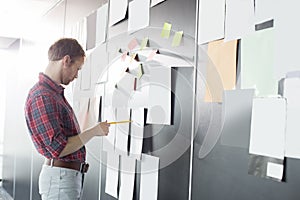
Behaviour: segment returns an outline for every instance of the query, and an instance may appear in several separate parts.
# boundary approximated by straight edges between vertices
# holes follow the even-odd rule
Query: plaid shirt
[[[43,73],[39,73],[39,82],[34,85],[31,89],[27,98],[25,108],[25,116],[27,125],[33,142],[38,152],[48,159],[54,158],[65,161],[75,161],[84,162],[86,155],[85,146],[73,153],[63,157],[59,158],[60,154],[66,145],[69,137],[74,136],[80,133],[80,128],[73,110],[64,97],[64,88],[56,83]]]

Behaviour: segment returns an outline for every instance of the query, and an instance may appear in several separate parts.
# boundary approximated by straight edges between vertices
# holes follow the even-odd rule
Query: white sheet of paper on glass
[[[287,100],[287,125],[286,129],[285,148],[285,156],[287,157],[296,158],[300,159],[300,147],[299,149],[300,141],[300,132],[299,134],[300,126],[299,120],[300,112],[300,78],[288,78],[284,80],[284,86],[283,95]]]
[[[225,37],[224,41],[226,42],[227,41],[236,39],[240,39],[245,35],[246,35],[255,31],[255,27],[254,20],[255,22],[254,11],[254,4],[253,0],[226,0],[226,4],[225,31]]]
[[[147,93],[144,89],[141,93],[141,91],[134,91],[133,95],[130,97],[128,105],[129,108],[140,108],[145,107],[143,108],[148,108],[149,102],[149,88]]]
[[[107,159],[106,174],[105,193],[106,193],[114,197],[114,198],[118,198],[118,190],[117,192],[118,187],[119,163],[119,155],[112,152],[108,153],[107,154]]]
[[[89,90],[91,87],[91,56],[89,55],[87,55],[84,65],[82,66],[81,73],[81,80],[80,89],[83,90]]]
[[[215,40],[219,39],[224,38],[225,13],[225,0],[217,0],[213,1],[209,0],[201,0],[200,3],[199,17],[198,22],[199,20],[198,31],[198,44],[201,44],[209,42]]]
[[[116,129],[116,125],[111,124],[109,128],[109,133],[107,136],[103,137],[103,150],[109,152],[114,152],[115,140]],[[103,120],[107,120],[108,122],[112,122],[116,121],[116,108],[110,107],[105,107],[104,109],[104,113]]]
[[[141,159],[141,155],[143,143],[144,124],[144,108],[135,108],[137,109],[132,109],[131,120],[132,121],[131,125],[131,129],[130,152],[129,156],[139,160]]]
[[[96,43],[96,28],[97,16],[97,12],[92,12],[91,14],[87,16],[87,49],[91,49],[95,47]]]
[[[146,27],[149,26],[149,22],[150,14],[149,16],[150,10],[150,0],[135,0],[129,3],[129,11],[128,28],[128,32],[132,32]]]
[[[108,3],[105,4],[101,6],[101,7],[97,9],[97,13],[96,28],[96,45],[98,45],[104,42],[105,42],[106,38],[107,30],[108,10]]]
[[[151,7],[153,7],[158,4],[166,0],[151,0]]]
[[[108,66],[107,68],[108,62],[108,56],[106,52],[106,47],[104,43],[103,45],[99,45],[93,49],[93,50],[91,53],[91,69],[92,73],[91,78],[92,85],[94,85],[98,83],[102,83],[107,82],[108,70]]]
[[[268,162],[267,165],[267,176],[270,177],[275,178],[281,180],[283,176],[283,174],[284,166],[281,164],[274,163]]]
[[[135,177],[135,173],[136,163],[135,159],[125,156],[121,156],[121,165],[120,174],[121,172],[120,179],[120,183],[119,200],[132,200],[133,198],[133,194]]]
[[[122,123],[120,124],[116,124],[116,132],[115,147],[115,151],[121,155],[127,155],[128,149],[127,150],[128,145],[129,127],[129,123]],[[125,121],[130,120],[130,109],[126,108],[117,108],[116,119],[116,121]]]
[[[249,149],[249,153],[259,155],[280,159],[284,159],[284,150],[286,122],[286,99],[277,97],[270,97],[266,98],[254,98],[253,101],[251,123],[250,142]]]
[[[147,123],[152,124],[161,124],[170,125],[171,121],[171,67],[157,66],[156,67],[152,67],[150,70],[150,77],[149,100],[149,108],[147,116]]]
[[[114,89],[112,103],[113,107],[126,107],[129,103],[130,98],[133,94],[134,90],[135,78],[135,76],[126,72],[125,72],[122,77],[118,82],[116,85],[117,85],[117,88]]]
[[[299,52],[298,54],[300,43],[300,39],[299,37],[300,33],[300,29],[296,26],[294,26],[293,22],[300,18],[300,14],[299,9],[300,5],[300,1],[290,0],[280,0],[274,1],[273,5],[276,9],[276,13],[274,21],[274,26],[276,30],[275,33],[275,51],[274,62],[276,77],[278,80],[285,77],[287,72],[300,70],[299,59]]]
[[[87,128],[88,124],[88,117],[89,101],[90,101],[89,97],[81,97],[79,100],[79,111],[80,112],[76,113],[77,117],[81,130],[83,130]]]
[[[145,154],[142,154],[141,165],[141,171],[140,190],[140,199],[147,200],[156,200],[158,195],[158,177],[159,163],[159,159],[160,158]]]
[[[262,23],[268,21],[272,19],[274,19],[275,13],[274,5],[274,1],[272,0],[255,0],[255,23]]]
[[[128,0],[110,0],[109,19],[109,26],[111,26],[124,19],[126,14],[128,4]]]

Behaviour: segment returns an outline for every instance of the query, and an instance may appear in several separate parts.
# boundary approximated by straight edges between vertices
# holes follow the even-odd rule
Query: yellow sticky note
[[[161,33],[161,37],[169,39],[167,38],[169,38],[172,25],[172,24],[165,22]]]
[[[183,33],[183,31],[179,31],[175,33],[172,43],[172,46],[176,47],[174,46],[179,46],[180,45]]]
[[[140,50],[142,50],[147,46],[149,38],[147,37],[145,37],[142,41],[140,46]]]

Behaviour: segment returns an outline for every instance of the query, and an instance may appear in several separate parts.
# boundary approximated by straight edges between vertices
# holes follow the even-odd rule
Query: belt
[[[76,170],[82,173],[86,173],[88,171],[89,165],[88,163],[83,163],[72,161],[68,162],[55,159],[46,159],[45,162],[46,165],[51,166],[66,168]]]

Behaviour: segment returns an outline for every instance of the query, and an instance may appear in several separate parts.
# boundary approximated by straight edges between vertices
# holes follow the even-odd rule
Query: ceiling
[[[28,34],[28,30],[32,30],[31,27],[35,25],[35,23],[42,19],[47,13],[53,9],[60,3],[65,0],[0,0],[0,48],[7,48],[17,39],[22,37],[27,34]]]

